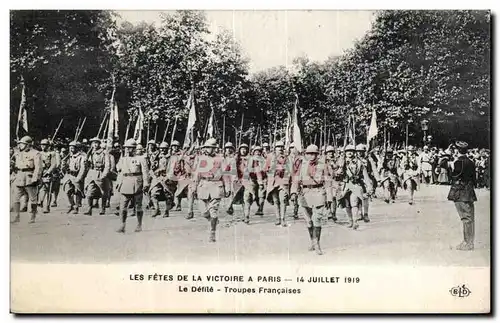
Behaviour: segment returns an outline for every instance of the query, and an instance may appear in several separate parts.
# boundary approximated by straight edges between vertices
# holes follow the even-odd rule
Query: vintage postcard
[[[118,10],[10,10],[10,285],[11,313],[491,313],[491,158],[491,12],[474,10],[218,10],[136,11]]]

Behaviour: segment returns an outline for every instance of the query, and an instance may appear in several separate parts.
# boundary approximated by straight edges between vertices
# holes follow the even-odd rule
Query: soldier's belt
[[[103,171],[104,169],[104,167],[96,167],[91,169],[98,171]]]
[[[34,171],[34,168],[20,168],[19,171],[23,172],[27,172]]]
[[[136,172],[138,173],[124,173],[123,176],[128,177],[136,176],[140,176],[143,174],[140,172]]]
[[[313,189],[315,188],[319,188],[323,187],[323,184],[315,184],[311,185],[302,185],[303,188]]]
[[[214,178],[202,178],[204,177],[200,178],[200,180],[202,180],[212,182],[217,182],[221,181],[221,178],[216,179]]]

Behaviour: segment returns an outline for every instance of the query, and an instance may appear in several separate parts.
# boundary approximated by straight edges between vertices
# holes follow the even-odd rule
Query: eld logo
[[[459,297],[468,297],[471,293],[471,291],[464,285],[451,288],[449,291],[452,296]]]

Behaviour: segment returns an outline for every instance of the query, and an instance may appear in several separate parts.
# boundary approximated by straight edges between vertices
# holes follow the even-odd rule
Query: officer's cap
[[[129,139],[125,142],[124,147],[136,147],[138,146],[135,140],[133,139]]]

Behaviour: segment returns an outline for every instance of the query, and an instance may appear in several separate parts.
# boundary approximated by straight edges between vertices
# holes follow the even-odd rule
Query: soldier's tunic
[[[453,201],[462,221],[468,223],[474,223],[474,203],[477,199],[474,189],[475,185],[475,179],[476,177],[474,163],[464,155],[459,155],[459,157],[455,159],[451,165],[452,170],[451,177],[452,180],[450,190],[448,196],[448,200]]]
[[[85,179],[85,191],[87,198],[100,198],[102,197],[107,198],[109,191],[110,181],[108,177],[111,169],[110,160],[106,153],[104,149],[99,149],[91,153],[88,159],[88,167],[89,167],[87,175]]]
[[[291,182],[291,177],[293,169],[293,165],[290,164],[290,160],[284,155],[268,154],[266,163],[267,183],[267,198],[268,202],[274,205],[288,205],[289,194]]]
[[[195,193],[196,189],[195,182],[193,176],[195,169],[195,165],[197,154],[193,152],[193,153],[184,156],[184,160],[181,175],[179,178],[177,189],[174,196],[178,199],[186,197],[188,205],[188,218],[192,213],[193,215],[194,207]]]
[[[40,153],[42,164],[42,173],[41,182],[39,186],[38,201],[39,205],[44,205],[45,211],[48,211],[48,202],[49,204],[48,198],[51,192],[51,184],[53,181],[53,176],[57,166],[57,158],[55,152],[49,151],[41,151]]]
[[[120,174],[117,183],[117,191],[121,194],[119,203],[121,211],[125,211],[130,204],[134,204],[137,212],[142,212],[143,187],[149,186],[149,171],[146,159],[142,156],[128,156],[124,157],[121,157],[116,166],[118,171]]]
[[[312,161],[308,161],[302,158],[294,174],[290,193],[299,195],[297,201],[303,209],[304,218],[308,227],[321,227],[324,214],[324,210],[327,200],[327,191],[325,186],[329,186],[328,183],[332,177],[333,173],[333,169],[326,163],[320,160]]]
[[[158,151],[156,151],[148,155],[149,178],[151,183],[149,194],[152,199],[161,200],[165,200],[164,188],[165,184],[166,168],[166,157]]]
[[[346,203],[346,208],[358,207],[362,202],[367,192],[373,191],[373,188],[367,170],[363,162],[357,157],[346,158],[343,168],[343,182],[345,183],[343,192],[343,196]]]
[[[67,172],[62,182],[63,184],[63,191],[68,195],[69,201],[71,206],[75,205],[75,202],[78,206],[81,202],[81,198],[85,196],[84,191],[84,178],[86,170],[85,162],[86,158],[85,154],[81,152],[76,153],[71,155],[68,159],[67,168]],[[75,195],[77,200],[73,201],[73,195]]]
[[[393,157],[393,158],[384,157],[381,161],[379,167],[379,177],[381,185],[384,189],[384,197],[387,203],[392,197],[392,200],[395,200],[399,184],[398,173],[397,175],[398,164],[397,160]]]
[[[421,173],[419,161],[417,156],[413,154],[409,154],[404,157],[401,164],[401,168],[403,169],[403,187],[405,190],[410,188],[413,190],[417,190],[419,182],[419,174]]]
[[[37,204],[37,193],[38,188],[36,184],[40,181],[42,174],[42,164],[40,152],[31,148],[27,148],[23,151],[18,151],[14,153],[14,162],[16,174],[12,184],[14,188],[14,203],[20,203],[22,196],[26,194],[32,206]]]
[[[53,174],[52,189],[51,193],[55,194],[54,195],[54,198],[52,202],[54,206],[57,202],[57,196],[60,190],[61,180],[63,178],[62,165],[62,160],[63,156],[58,152],[54,152],[55,158],[55,168],[53,172],[51,173]]]
[[[238,162],[237,171],[238,169],[238,179],[244,189],[243,194],[243,202],[245,205],[246,216],[248,217],[251,205],[254,201],[258,201],[259,195],[259,186],[263,187],[263,181],[262,172],[259,166],[263,164],[263,158],[258,156],[250,156],[242,156]]]
[[[199,202],[199,209],[202,215],[207,218],[217,219],[220,202],[225,195],[226,187],[230,189],[229,179],[224,176],[223,161],[223,157],[214,154],[210,155],[205,154],[197,157],[195,163],[195,170],[194,177],[196,188],[196,192]]]
[[[170,155],[169,162],[167,168],[167,186],[174,196],[177,191],[180,178],[186,176],[182,173],[184,173],[184,163],[183,156],[181,152],[177,152]],[[180,204],[181,200],[177,195],[176,210],[180,210],[181,206]]]

